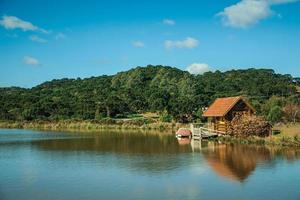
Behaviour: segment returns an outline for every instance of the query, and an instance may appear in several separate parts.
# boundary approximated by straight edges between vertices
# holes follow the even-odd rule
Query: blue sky
[[[150,64],[170,65],[194,73],[202,73],[209,70],[219,70],[223,71],[233,69],[254,67],[259,68],[271,68],[280,73],[288,73],[294,76],[300,76],[300,1],[294,0],[194,0],[177,1],[173,0],[105,0],[66,1],[14,0],[0,0],[0,87],[9,86],[31,87],[48,80],[67,77],[71,78],[97,76],[105,74],[112,74],[129,69],[136,66],[144,66]]]

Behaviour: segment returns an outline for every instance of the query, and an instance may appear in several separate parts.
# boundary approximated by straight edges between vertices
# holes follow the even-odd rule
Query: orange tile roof
[[[230,110],[238,101],[242,99],[243,101],[242,97],[238,96],[239,97],[235,97],[219,98],[214,101],[214,102],[203,114],[204,117],[221,117],[226,115]],[[246,103],[247,105],[249,104],[247,103]],[[251,108],[252,110],[252,107]]]

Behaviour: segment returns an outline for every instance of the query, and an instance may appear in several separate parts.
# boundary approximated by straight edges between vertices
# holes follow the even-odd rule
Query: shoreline
[[[178,123],[167,123],[163,122],[147,123],[143,123],[135,121],[125,121],[111,120],[108,122],[102,123],[104,122],[98,122],[93,120],[89,121],[79,121],[63,120],[61,121],[0,121],[0,128],[9,128],[28,129],[51,130],[55,131],[59,130],[72,131],[96,131],[107,130],[140,131],[147,131],[170,132],[175,132],[179,128],[183,127],[183,125]]]
[[[149,123],[138,123],[130,121],[122,121],[122,122],[115,120],[113,124],[107,123],[100,123],[96,121],[79,121],[63,120],[61,121],[0,121],[0,128],[17,129],[23,129],[44,130],[53,131],[90,132],[107,131],[105,130],[114,131],[125,131],[148,132],[155,132],[161,134],[166,134],[175,133],[178,129],[183,127],[187,127],[187,124],[173,123],[165,123],[161,122]],[[252,144],[273,146],[284,147],[296,147],[300,148],[300,135],[288,136],[281,134],[278,135],[274,135],[267,137],[256,137],[258,136],[245,137],[225,135],[210,139],[208,140],[219,142],[247,144]]]
[[[293,147],[300,148],[300,136],[294,137],[292,137],[280,135],[265,137],[259,137],[255,136],[247,137],[242,137],[232,136],[226,135],[228,136],[221,136],[217,138],[213,139],[213,140],[221,142],[236,144],[236,143],[250,145],[250,144],[261,145],[269,146],[284,147]]]

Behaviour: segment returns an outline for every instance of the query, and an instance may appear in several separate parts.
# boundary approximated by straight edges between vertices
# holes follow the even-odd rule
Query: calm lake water
[[[30,200],[39,199],[43,200],[110,199],[209,199],[213,200],[224,199],[238,200],[273,199],[300,200],[300,150],[268,148],[262,146],[221,144],[210,142],[194,143],[184,140],[179,141],[172,135],[136,133],[107,133],[82,133],[44,132],[28,130],[0,129],[0,200]]]

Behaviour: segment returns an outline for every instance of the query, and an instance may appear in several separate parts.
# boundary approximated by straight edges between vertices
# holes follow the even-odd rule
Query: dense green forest
[[[220,97],[243,95],[251,101],[258,113],[265,116],[271,121],[289,120],[298,120],[297,114],[291,112],[289,117],[288,112],[298,109],[300,104],[300,95],[299,91],[300,79],[287,75],[276,74],[272,69],[254,69],[208,72],[201,75],[194,75],[176,68],[161,66],[154,66],[150,65],[146,67],[138,67],[125,72],[120,72],[115,75],[86,78],[52,80],[29,89],[16,87],[0,88],[0,120],[54,120],[69,119],[86,120],[93,119],[98,120],[109,117],[119,118],[147,112],[155,112],[160,114],[165,121],[175,120],[181,122],[186,122],[194,120],[201,120],[202,109],[208,106],[215,98]]]

